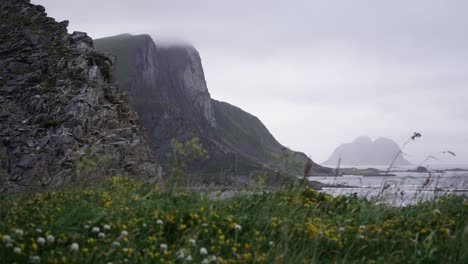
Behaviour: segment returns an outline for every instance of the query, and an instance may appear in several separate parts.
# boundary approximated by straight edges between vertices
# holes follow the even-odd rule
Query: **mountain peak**
[[[343,144],[336,148],[333,153],[327,161],[322,164],[336,165],[339,159],[342,159],[342,164],[356,166],[372,165],[381,166],[390,165],[390,164],[394,158],[400,151],[398,144],[388,138],[380,137],[373,141],[368,136],[360,136],[350,143]],[[400,154],[395,162],[395,165],[410,165],[410,163]]]
[[[353,142],[359,144],[372,143],[372,141],[370,137],[366,136],[360,136],[356,138]]]
[[[150,141],[154,151],[161,161],[167,161],[167,154],[171,149],[171,140],[185,141],[193,137],[199,137],[201,143],[208,153],[210,159],[192,164],[191,171],[212,172],[248,173],[263,168],[267,164],[273,166],[274,158],[285,154],[284,147],[277,142],[258,118],[234,106],[211,99],[206,83],[200,54],[192,45],[183,43],[164,43],[156,42],[156,48],[154,52],[140,52],[144,49],[141,43],[134,46],[124,40],[107,38],[95,40],[96,46],[100,50],[112,53],[117,56],[117,68],[124,68],[129,65],[136,70],[119,71],[124,75],[117,78],[131,81],[125,83],[124,89],[132,95],[132,101],[148,130]],[[156,61],[157,68],[154,80],[149,81],[142,73],[141,66],[147,61]],[[304,163],[309,158],[304,154],[291,152],[299,161]],[[330,169],[315,164],[314,168],[315,172],[329,173]],[[127,54],[133,55],[126,58]]]

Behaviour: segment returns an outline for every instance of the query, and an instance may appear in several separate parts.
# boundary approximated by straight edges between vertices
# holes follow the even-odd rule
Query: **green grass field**
[[[380,205],[355,197],[333,197],[319,193],[311,189],[285,188],[270,192],[251,194],[241,192],[230,198],[216,199],[211,195],[179,191],[171,193],[165,192],[155,185],[142,184],[125,177],[115,177],[91,188],[70,188],[39,193],[21,194],[0,197],[0,263],[191,263],[437,263],[468,263],[468,201],[466,197],[452,196],[407,207],[392,207]]]

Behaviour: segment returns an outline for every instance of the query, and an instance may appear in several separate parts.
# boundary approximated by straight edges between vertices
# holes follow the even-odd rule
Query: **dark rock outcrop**
[[[322,164],[328,165],[336,165],[341,157],[341,164],[354,166],[365,165],[389,166],[395,157],[400,151],[399,146],[392,140],[385,138],[379,138],[374,141],[372,141],[369,137],[363,136],[357,138],[351,143],[342,144],[336,149],[327,161]],[[396,165],[412,165],[403,156],[403,154],[400,154],[393,164]]]
[[[276,141],[259,119],[229,104],[212,100],[208,91],[200,57],[196,49],[189,45],[157,46],[148,35],[134,36],[127,34],[95,40],[96,49],[111,53],[117,57],[117,78],[126,92],[130,95],[132,104],[142,118],[143,123],[148,129],[150,143],[159,161],[163,164],[167,164],[166,155],[170,150],[170,139],[185,141],[195,136],[200,138],[202,145],[208,152],[209,156],[208,160],[199,160],[190,165],[193,171],[208,173],[217,173],[222,172],[248,175],[251,171],[268,169],[275,170],[282,156],[295,157],[298,169],[293,173],[300,173],[307,159],[306,155],[288,150]],[[313,172],[327,173],[331,171],[314,163]]]
[[[0,193],[13,192],[63,185],[80,180],[78,176],[83,176],[87,180],[121,174],[142,178],[146,180],[153,180],[161,176],[161,169],[152,156],[141,121],[119,89],[114,83],[113,71],[114,59],[108,55],[95,51],[92,39],[82,32],[67,33],[68,21],[58,22],[46,15],[44,7],[31,4],[26,0],[1,0],[0,6],[0,147],[2,174],[0,178]]]

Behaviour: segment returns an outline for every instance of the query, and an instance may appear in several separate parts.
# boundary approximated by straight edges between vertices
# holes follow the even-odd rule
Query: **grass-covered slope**
[[[257,263],[468,263],[468,243],[467,234],[468,204],[466,197],[454,196],[402,208],[397,208],[379,205],[353,197],[333,197],[308,189],[284,189],[258,194],[239,194],[227,199],[214,199],[202,194],[178,192],[169,193],[159,190],[156,186],[139,184],[128,178],[113,178],[100,186],[86,189],[62,190],[0,197],[0,263],[126,263]]]
[[[223,143],[234,149],[238,152],[244,154],[246,157],[259,164],[264,164],[282,170],[301,175],[308,157],[304,153],[292,151],[279,143],[273,136],[262,122],[255,116],[239,108],[228,103],[211,99],[213,106],[218,126],[216,130],[222,139]],[[330,173],[330,169],[321,166],[313,163],[312,169],[314,173]]]
[[[214,100],[212,101],[218,126],[217,131],[222,137],[224,142],[233,148],[253,158],[263,162],[270,162],[273,155],[281,152],[284,148],[271,134],[268,130],[258,118],[246,112],[241,109],[227,103]]]

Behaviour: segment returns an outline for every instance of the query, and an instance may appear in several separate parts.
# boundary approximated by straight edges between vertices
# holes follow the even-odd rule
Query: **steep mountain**
[[[170,140],[174,138],[180,141],[184,141],[195,136],[199,137],[203,146],[208,151],[209,159],[192,164],[193,169],[207,173],[231,172],[240,174],[262,169],[266,167],[275,170],[281,156],[295,156],[296,163],[300,163],[298,167],[302,167],[307,158],[304,154],[293,152],[284,147],[276,141],[259,119],[229,104],[212,100],[208,91],[199,52],[193,47],[188,45],[157,46],[149,35],[140,35],[136,36],[126,34],[122,35],[95,40],[96,49],[114,54],[117,59],[117,78],[125,91],[130,95],[131,101],[149,132],[149,141],[160,162],[167,164],[166,155],[170,150]],[[315,164],[314,171],[327,172],[329,170]]]
[[[341,157],[341,164],[348,165],[390,165],[395,156],[397,155],[400,150],[398,145],[390,139],[381,137],[373,141],[368,136],[362,136],[355,139],[353,142],[340,145],[333,153],[327,161],[322,164],[329,165],[336,165]],[[412,165],[400,154],[393,165]]]
[[[120,174],[151,180],[161,177],[161,168],[155,161],[148,144],[144,128],[136,113],[132,109],[127,98],[115,84],[113,77],[114,58],[94,50],[92,39],[82,32],[67,33],[68,21],[58,22],[46,15],[44,6],[30,4],[28,0],[1,0],[0,5],[0,169],[0,193],[8,193],[57,186],[79,181],[91,182],[95,179]]]

